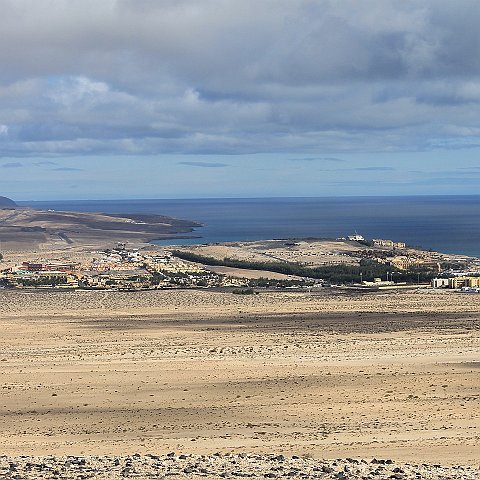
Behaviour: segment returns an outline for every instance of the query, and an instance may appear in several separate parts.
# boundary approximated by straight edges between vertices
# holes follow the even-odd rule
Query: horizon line
[[[407,195],[337,195],[315,196],[297,196],[293,195],[279,196],[248,196],[244,197],[240,196],[224,197],[220,196],[216,197],[165,197],[161,198],[143,197],[111,198],[85,198],[43,199],[13,200],[16,202],[24,203],[35,202],[109,202],[128,201],[148,201],[171,200],[264,200],[287,199],[318,199],[341,198],[392,198],[445,197],[480,197],[480,194],[411,194]]]

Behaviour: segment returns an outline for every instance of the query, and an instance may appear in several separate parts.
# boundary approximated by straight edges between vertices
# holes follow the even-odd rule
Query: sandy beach
[[[294,293],[264,292],[250,297],[197,289],[136,292],[58,291],[0,291],[0,376],[1,394],[0,409],[2,453],[9,455],[96,455],[165,454],[172,450],[200,454],[242,452],[311,455],[315,458],[392,458],[396,461],[475,465],[479,463],[480,405],[480,307],[476,295],[421,291],[353,294],[344,292]]]

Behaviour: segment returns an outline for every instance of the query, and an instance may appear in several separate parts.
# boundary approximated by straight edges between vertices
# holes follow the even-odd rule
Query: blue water
[[[165,242],[179,244],[284,238],[327,237],[339,237],[357,232],[368,238],[387,238],[448,253],[457,253],[480,257],[480,196],[359,197],[227,199],[146,200],[18,202],[35,208],[89,212],[122,213],[156,213],[200,222],[205,225],[192,234],[202,238]]]

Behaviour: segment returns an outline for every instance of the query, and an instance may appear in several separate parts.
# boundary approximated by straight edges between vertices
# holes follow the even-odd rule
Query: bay
[[[155,213],[201,222],[204,226],[195,230],[192,234],[201,238],[153,242],[160,244],[188,244],[287,238],[332,238],[345,236],[357,232],[367,238],[385,238],[448,253],[454,253],[480,257],[480,195],[470,196],[349,197],[285,198],[243,198],[184,199],[103,200],[18,202],[22,205],[36,208],[88,212],[121,213]]]

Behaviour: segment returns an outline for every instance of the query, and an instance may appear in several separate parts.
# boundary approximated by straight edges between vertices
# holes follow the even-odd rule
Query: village
[[[162,255],[142,253],[135,249],[127,249],[124,244],[120,244],[115,248],[94,252],[96,256],[89,263],[38,262],[25,261],[18,265],[9,268],[0,272],[0,281],[6,286],[17,288],[104,289],[133,291],[138,290],[183,287],[207,287],[220,286],[228,283],[218,275],[190,262],[186,262],[175,258],[166,251]]]
[[[406,288],[428,288],[456,290],[469,293],[480,293],[480,267],[477,260],[409,248],[403,243],[390,240],[376,239],[368,241],[356,233],[354,237],[332,241],[270,241],[191,246],[183,249],[157,249],[127,248],[126,243],[118,243],[115,247],[91,252],[91,256],[83,262],[53,260],[36,261],[27,260],[0,270],[0,288],[87,289],[132,291],[154,289],[189,288],[232,288],[241,293],[253,293],[252,288],[269,288],[310,289],[321,287],[335,287],[362,290],[392,290]],[[337,269],[358,269],[358,277],[352,273],[349,281],[336,281],[321,277],[322,268]],[[279,266],[294,266],[300,268],[299,274],[273,274]],[[379,273],[367,275],[367,270],[373,266]],[[228,268],[229,262],[238,263],[239,268]],[[316,275],[307,275],[315,271]]]

